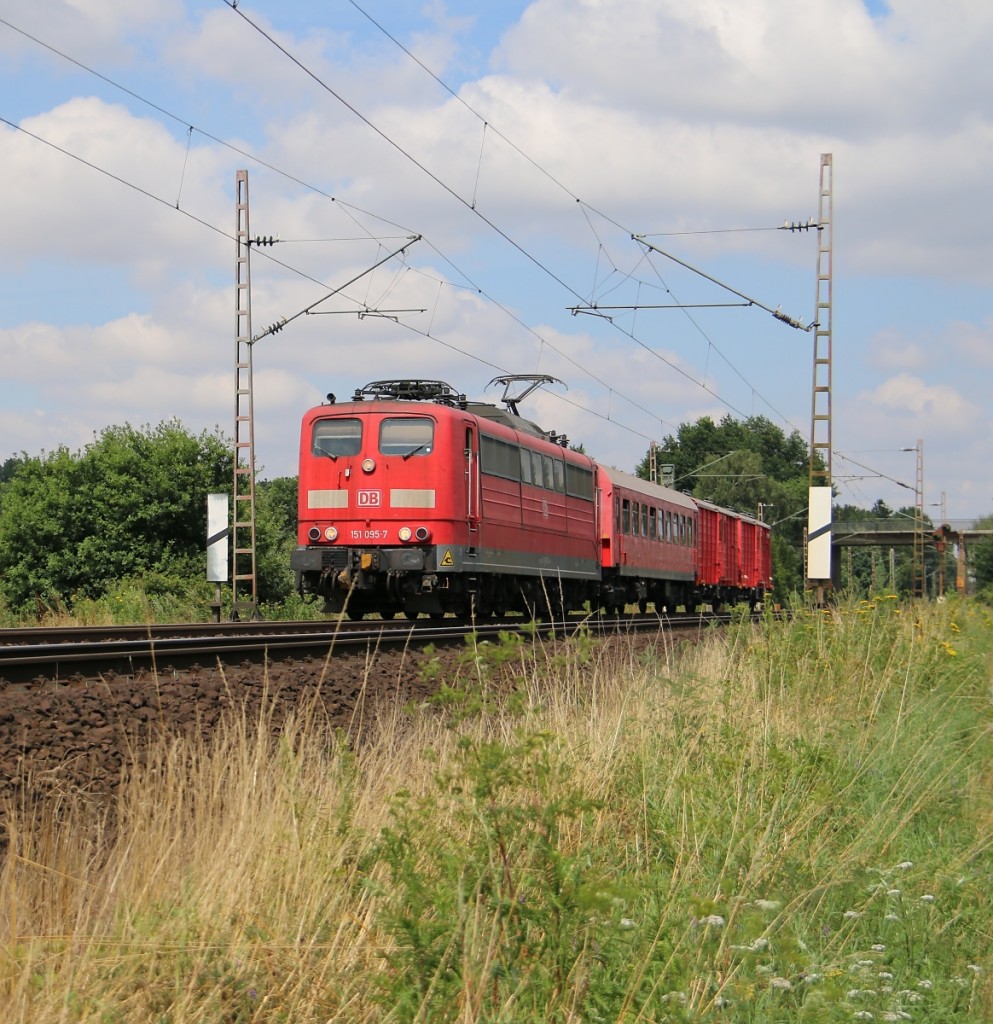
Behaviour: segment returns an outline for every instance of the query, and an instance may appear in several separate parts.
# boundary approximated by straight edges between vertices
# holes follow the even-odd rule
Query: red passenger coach
[[[644,613],[650,600],[659,611],[692,604],[696,571],[697,508],[693,499],[680,492],[651,483],[611,467],[597,466],[598,484],[602,500],[601,547],[602,576],[600,601],[607,609],[619,612],[625,604],[636,603]]]
[[[298,544],[291,561],[303,593],[324,598],[326,611],[346,611],[353,619],[373,610],[390,619],[400,610],[408,616],[516,610],[533,612],[543,605],[566,610],[595,596],[599,577],[593,461],[510,411],[468,401],[441,381],[377,381],[356,392],[353,402],[318,406],[305,414],[301,430]]]

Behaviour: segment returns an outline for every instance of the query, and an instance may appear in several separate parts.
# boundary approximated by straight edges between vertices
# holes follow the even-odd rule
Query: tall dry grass
[[[678,1020],[984,1020],[993,1010],[989,983],[993,822],[990,749],[990,613],[965,604],[906,606],[883,600],[753,626],[745,623],[678,650],[619,641],[605,648],[583,637],[556,649],[504,640],[467,649],[462,677],[424,707],[383,712],[357,736],[335,735],[306,707],[275,736],[268,723],[234,715],[208,744],[177,740],[153,750],[109,811],[76,792],[13,818],[9,856],[0,875],[0,1014],[12,1024],[60,1022]]]

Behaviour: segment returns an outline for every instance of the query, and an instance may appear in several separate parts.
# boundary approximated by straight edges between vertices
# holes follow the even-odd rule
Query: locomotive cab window
[[[433,449],[434,421],[427,417],[393,417],[381,420],[379,439],[379,450],[382,455],[401,456],[405,458],[429,455]]]
[[[313,425],[312,440],[312,453],[317,456],[328,456],[334,459],[338,457],[358,454],[361,448],[362,436],[362,422],[359,418],[339,418],[317,420]]]

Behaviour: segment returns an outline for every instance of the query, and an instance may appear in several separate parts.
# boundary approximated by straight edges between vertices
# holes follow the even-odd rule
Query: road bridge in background
[[[915,524],[913,519],[881,519],[856,522],[833,522],[832,527],[832,546],[836,548],[851,547],[886,547],[913,546],[915,539]],[[923,532],[926,545],[943,557],[950,544],[956,553],[956,589],[963,594],[967,592],[968,569],[968,551],[970,546],[982,540],[993,537],[993,529],[976,529],[976,520],[952,520],[937,527],[931,524],[926,525]]]

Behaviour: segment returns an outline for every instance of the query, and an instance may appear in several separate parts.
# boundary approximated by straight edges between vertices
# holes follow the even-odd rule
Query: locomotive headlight
[[[308,533],[308,537],[311,542],[315,542],[319,540],[321,536],[321,532],[318,527],[314,526],[309,529]]]
[[[338,532],[337,528],[333,526],[330,526],[325,529],[324,533],[324,537],[329,541],[335,541],[338,536]]]
[[[367,474],[372,473],[376,466],[375,461],[371,458],[367,458],[362,461],[361,466],[362,470]]]
[[[400,541],[405,543],[410,541],[413,535],[412,529],[408,526],[404,526],[399,529],[398,534]]]
[[[416,528],[414,536],[418,542],[425,542],[430,538],[431,534],[429,529],[423,526]]]

